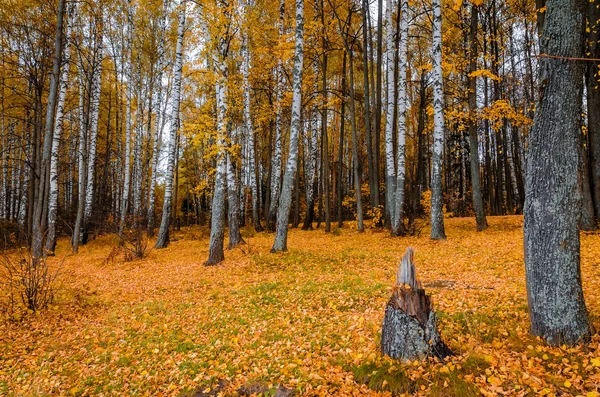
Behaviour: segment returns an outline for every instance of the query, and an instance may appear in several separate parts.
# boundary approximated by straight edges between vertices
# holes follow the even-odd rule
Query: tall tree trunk
[[[386,74],[387,78],[386,111],[385,138],[386,164],[386,221],[391,221],[394,217],[394,206],[396,186],[396,176],[394,158],[393,132],[395,88],[394,83],[394,50],[393,7],[392,0],[387,0],[386,5]]]
[[[594,207],[596,219],[600,222],[600,90],[599,86],[600,66],[599,62],[587,62],[587,74],[586,78],[587,84],[588,135],[590,143],[589,150],[592,194],[594,202]],[[596,1],[588,2],[588,21],[590,30],[587,35],[588,50],[590,58],[600,58],[600,31],[599,27],[600,15],[600,10]]]
[[[293,92],[290,137],[290,147],[277,215],[276,232],[275,240],[271,252],[287,251],[287,237],[289,217],[291,206],[292,184],[297,170],[298,156],[298,144],[300,128],[302,105],[302,74],[304,55],[304,0],[296,0],[296,35],[294,65],[293,76]]]
[[[163,119],[161,110],[163,101],[163,76],[165,49],[166,29],[166,20],[168,9],[168,0],[164,0],[162,13],[159,19],[159,34],[157,46],[157,72],[156,83],[157,87],[156,98],[154,102],[155,125],[153,149],[152,153],[150,185],[148,203],[148,221],[147,232],[150,237],[154,235],[155,221],[155,206],[156,186],[158,170],[158,162],[160,155],[160,144],[162,140],[162,127]]]
[[[51,153],[50,166],[50,184],[48,210],[48,228],[46,240],[46,252],[53,255],[56,244],[56,224],[58,208],[59,189],[58,188],[58,162],[60,142],[62,134],[65,103],[66,94],[68,86],[70,63],[70,38],[75,16],[75,7],[73,3],[69,8],[66,32],[65,37],[65,47],[63,55],[64,61],[62,67],[62,72],[60,80],[60,87],[57,104]]]
[[[583,64],[562,59],[540,58],[542,88],[529,141],[526,182],[524,229],[526,280],[532,334],[543,338],[552,345],[573,344],[590,338],[591,328],[581,287],[579,226],[581,198],[577,175],[578,171],[578,141],[577,137],[580,121],[583,69]],[[566,58],[582,57],[584,1],[548,0],[546,18],[544,26],[544,37],[540,42],[540,52]]]
[[[330,179],[329,146],[327,111],[327,101],[328,97],[327,86],[327,69],[328,63],[327,46],[327,42],[325,26],[325,19],[324,0],[321,0],[321,22],[323,26],[322,37],[322,48],[323,52],[322,69],[322,112],[321,119],[323,154],[323,180],[325,200],[325,232],[330,232],[331,228],[331,214],[330,191]]]
[[[85,72],[80,68],[79,105],[79,113],[80,117],[79,126],[79,139],[78,162],[78,193],[76,219],[75,225],[73,230],[72,243],[72,252],[77,254],[80,242],[80,236],[83,225],[85,198],[85,187],[87,178],[86,176],[87,170],[86,163],[87,141],[87,131],[89,112],[85,110],[84,89],[84,80]],[[89,79],[88,86],[90,81]]]
[[[350,109],[352,140],[352,162],[356,203],[357,223],[358,232],[364,232],[363,215],[361,192],[361,183],[358,165],[359,161],[358,156],[358,134],[356,124],[355,97],[353,63],[353,54],[352,49],[349,45],[347,51],[349,55],[349,67],[350,89]]]
[[[90,138],[88,142],[87,177],[85,203],[84,207],[83,232],[82,244],[87,243],[87,236],[90,226],[90,219],[92,212],[94,189],[94,176],[97,142],[99,118],[102,75],[103,44],[102,21],[96,21],[99,33],[96,39],[95,63],[92,70],[92,85],[90,107]],[[100,15],[99,20],[103,19]]]
[[[271,186],[269,212],[267,222],[267,229],[273,230],[275,226],[281,190],[282,156],[282,130],[283,126],[282,113],[283,78],[284,73],[282,60],[279,58],[276,73],[276,93],[275,104],[276,120],[275,125],[276,133],[274,141],[274,146],[273,155],[271,159]],[[280,0],[279,37],[283,41],[284,30],[285,0]]]
[[[346,83],[347,54],[344,50],[343,59],[341,85],[341,108],[338,154],[337,181],[338,185],[337,188],[338,194],[337,192],[338,223],[339,228],[343,227],[343,151],[345,131],[345,123]]]
[[[305,200],[306,198],[306,213],[302,230],[312,230],[312,223],[314,219],[315,193],[314,193],[317,180],[317,157],[318,145],[317,132],[313,117],[309,121],[310,128],[306,129],[303,134],[304,162]],[[307,135],[310,131],[310,137]]]
[[[60,77],[60,67],[62,55],[63,33],[64,8],[64,0],[59,0],[58,4],[57,21],[55,37],[55,44],[53,62],[53,68],[50,81],[50,89],[47,104],[45,125],[44,132],[44,142],[41,163],[39,184],[33,217],[32,240],[32,256],[35,264],[44,255],[43,242],[45,231],[42,226],[46,221],[43,211],[44,206],[47,204],[47,200],[49,188],[49,175],[52,140],[54,121],[57,93]]]
[[[479,159],[478,124],[477,119],[477,79],[474,73],[477,69],[478,49],[477,33],[478,25],[478,14],[479,10],[477,5],[472,4],[471,9],[470,39],[469,90],[468,99],[471,116],[471,122],[469,126],[470,164],[473,206],[476,218],[477,230],[482,231],[488,227],[482,193]]]
[[[209,257],[204,265],[216,265],[224,260],[224,252],[225,202],[227,195],[228,170],[227,161],[227,139],[229,134],[228,103],[228,58],[230,18],[227,2],[220,0],[216,3],[223,19],[218,26],[221,31],[218,36],[214,38],[216,45],[213,55],[214,66],[216,70],[216,80],[215,84],[217,124],[217,139],[218,151],[216,161],[216,168],[211,213],[211,221],[209,251]]]
[[[405,198],[404,188],[406,171],[405,168],[405,154],[406,138],[407,88],[406,80],[407,72],[408,22],[408,0],[400,0],[400,11],[401,15],[399,31],[400,36],[399,49],[398,106],[398,117],[397,158],[397,174],[395,200],[392,220],[391,224],[392,228],[392,235],[397,236],[403,235],[405,232],[403,207]]]
[[[127,42],[126,46],[128,53],[128,60],[122,62],[128,62],[127,67],[127,75],[126,104],[126,120],[125,143],[124,181],[123,182],[121,213],[119,229],[119,235],[122,236],[125,227],[126,219],[128,214],[129,194],[131,178],[131,132],[132,128],[131,117],[131,105],[133,89],[132,57],[133,43],[133,11],[132,0],[128,0],[128,13]]]
[[[183,63],[183,48],[185,28],[186,12],[186,0],[181,0],[179,6],[179,11],[178,32],[175,57],[175,62],[173,66],[173,86],[171,106],[170,132],[169,137],[167,171],[165,181],[165,191],[163,203],[163,212],[159,231],[157,237],[155,248],[166,248],[169,243],[169,229],[171,218],[173,187],[175,175],[175,166],[177,151],[177,135],[179,124],[179,113],[180,97]]]
[[[257,178],[256,153],[254,132],[251,115],[251,88],[249,80],[250,55],[247,30],[244,30],[242,38],[242,70],[244,89],[244,111],[243,115],[247,149],[248,157],[248,176],[252,197],[252,214],[253,226],[257,232],[261,232],[263,228],[260,222],[259,193],[257,185]],[[250,8],[250,4],[246,4],[245,12],[248,13]]]
[[[364,95],[364,112],[365,132],[367,148],[367,154],[369,178],[370,204],[372,209],[377,207],[379,193],[376,178],[376,170],[374,166],[374,157],[372,137],[373,135],[370,116],[371,112],[370,94],[371,88],[369,82],[369,62],[368,51],[369,47],[368,26],[368,17],[367,8],[370,6],[368,0],[362,0],[362,5],[361,10],[363,27],[362,31],[363,45],[363,73]]]
[[[432,62],[433,66],[432,70],[433,90],[434,122],[432,160],[431,183],[431,229],[430,238],[436,240],[446,238],[444,227],[443,210],[442,181],[442,154],[444,143],[443,87],[442,76],[442,29],[441,0],[432,0],[433,16],[433,22],[432,29],[433,33],[432,48]]]

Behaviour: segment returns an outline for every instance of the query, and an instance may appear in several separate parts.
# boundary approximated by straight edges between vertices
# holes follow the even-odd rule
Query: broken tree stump
[[[414,249],[410,246],[406,252],[397,271],[396,284],[393,289],[391,297],[386,306],[382,328],[381,347],[382,353],[396,359],[405,360],[414,360],[434,356],[440,358],[452,355],[452,351],[443,342],[438,331],[437,318],[431,300],[416,277],[416,271],[414,261]]]

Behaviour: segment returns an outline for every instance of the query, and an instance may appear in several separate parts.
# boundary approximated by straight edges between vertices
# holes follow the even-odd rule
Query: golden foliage
[[[62,288],[51,310],[18,323],[0,322],[0,394],[22,396],[45,395],[150,395],[177,396],[185,390],[211,390],[222,380],[226,383],[221,395],[232,395],[241,385],[258,382],[274,387],[279,383],[296,389],[299,395],[328,396],[390,395],[391,390],[418,395],[514,395],[595,395],[600,380],[599,337],[577,348],[551,347],[529,335],[522,247],[522,217],[489,217],[490,229],[477,234],[472,218],[446,219],[448,240],[439,243],[426,237],[394,238],[371,230],[361,234],[346,228],[329,235],[317,231],[290,230],[288,254],[269,255],[272,234],[245,235],[248,245],[230,253],[224,266],[206,267],[199,265],[208,252],[208,229],[195,227],[184,230],[167,250],[153,250],[147,258],[133,262],[103,262],[117,242],[113,237],[102,237],[81,248],[80,254],[66,259]],[[458,355],[446,361],[430,361],[401,364],[380,356],[378,349],[381,322],[398,261],[409,244],[417,249],[419,272],[440,316],[442,336]],[[582,271],[587,304],[596,327],[600,308],[599,281],[597,275],[598,235],[582,236]],[[58,251],[66,250],[68,241],[62,240]]]

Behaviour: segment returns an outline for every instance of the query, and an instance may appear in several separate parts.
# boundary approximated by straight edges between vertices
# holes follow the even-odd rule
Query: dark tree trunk
[[[596,62],[587,62],[587,98],[588,124],[590,168],[592,195],[594,202],[594,208],[596,219],[600,221],[600,91],[598,81],[598,76],[600,76],[600,64]],[[588,19],[594,28],[590,29],[587,39],[589,56],[592,58],[600,58],[600,32],[595,21],[600,20],[600,10],[597,6],[597,2],[588,2]]]
[[[536,109],[534,125],[529,138],[526,180],[524,235],[527,291],[532,334],[543,338],[552,345],[573,344],[590,338],[591,330],[581,285],[579,223],[581,204],[581,196],[578,184],[578,133],[580,117],[583,76],[583,64],[562,59],[540,58],[541,77],[540,100]],[[581,57],[583,52],[583,1],[548,0],[544,29],[544,37],[540,44],[540,52],[568,58]]]
[[[476,77],[471,75],[469,78],[469,92],[468,96],[469,108],[471,115],[474,119],[469,126],[470,165],[473,206],[475,214],[478,232],[488,228],[481,188],[481,181],[479,161],[478,124],[475,114],[477,110],[477,82]],[[478,46],[477,38],[478,20],[478,7],[473,4],[471,11],[470,40],[470,65],[469,67],[471,74],[477,70]]]

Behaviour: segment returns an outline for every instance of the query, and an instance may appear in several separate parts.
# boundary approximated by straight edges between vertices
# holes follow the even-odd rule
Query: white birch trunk
[[[282,108],[281,104],[283,91],[283,63],[279,58],[276,73],[276,94],[275,103],[276,121],[275,126],[276,132],[273,144],[273,154],[271,162],[271,186],[269,212],[269,218],[266,223],[270,229],[277,213],[281,188],[282,158]],[[285,0],[280,0],[279,37],[282,41],[284,32],[284,24]]]
[[[291,208],[293,184],[298,162],[298,144],[301,118],[302,98],[302,76],[304,53],[304,0],[296,0],[296,31],[295,52],[293,76],[293,92],[289,152],[279,205],[277,214],[276,233],[274,244],[271,252],[287,251],[287,237],[289,217]]]
[[[262,231],[263,229],[260,223],[260,219],[257,182],[256,170],[255,140],[251,114],[251,88],[249,80],[250,59],[250,55],[247,31],[244,30],[242,40],[242,70],[244,89],[244,114],[243,112],[246,142],[247,179],[252,195],[252,214],[253,224],[256,231]],[[249,3],[246,6],[246,14],[248,11]]]
[[[446,239],[445,235],[443,215],[442,178],[442,168],[443,160],[442,155],[444,140],[443,90],[442,73],[442,29],[441,0],[432,0],[433,16],[433,22],[432,29],[433,33],[432,46],[432,66],[433,94],[434,122],[432,159],[431,182],[431,239]]]
[[[77,213],[75,225],[72,240],[72,248],[74,253],[77,253],[80,241],[80,235],[82,226],[84,211],[85,194],[86,172],[85,155],[87,147],[86,136],[87,128],[85,120],[84,97],[84,73],[80,65],[79,74],[80,83],[79,88],[79,138],[78,161],[78,190]]]
[[[103,42],[103,35],[100,31],[97,44],[97,48],[95,64],[93,69],[91,98],[90,109],[90,139],[88,144],[87,173],[87,177],[84,212],[83,233],[87,235],[89,222],[93,207],[94,183],[94,175],[98,130],[100,102],[102,75]],[[85,237],[81,240],[85,243],[88,237]]]
[[[64,60],[63,67],[59,83],[59,89],[51,153],[50,164],[50,184],[48,210],[48,227],[46,243],[46,250],[49,254],[54,252],[56,241],[56,225],[59,193],[58,184],[58,163],[59,149],[62,132],[66,93],[68,88],[68,83],[70,64],[70,41],[74,17],[76,10],[74,3],[71,3],[68,15],[65,39],[65,48],[63,54]]]
[[[158,162],[160,155],[160,144],[162,140],[162,126],[161,107],[163,98],[163,82],[162,84],[164,63],[163,58],[165,54],[165,45],[166,19],[168,8],[168,0],[163,0],[163,12],[159,20],[159,34],[157,48],[158,55],[157,62],[157,77],[156,81],[157,87],[156,98],[154,104],[155,122],[155,126],[153,148],[151,164],[151,173],[148,204],[148,236],[154,235],[155,199],[156,184],[158,171]]]
[[[158,248],[165,248],[169,242],[169,228],[171,216],[172,198],[174,183],[175,165],[177,150],[177,135],[179,123],[179,109],[183,62],[183,45],[185,29],[186,7],[186,0],[181,0],[179,6],[179,13],[178,32],[176,48],[175,61],[173,68],[174,81],[172,95],[170,129],[168,148],[168,156],[167,171],[165,179],[165,193],[164,197],[162,218],[155,247]]]
[[[393,15],[393,0],[387,0],[386,3],[386,72],[387,79],[386,110],[385,141],[386,163],[386,208],[387,218],[391,220],[395,219],[394,212],[394,199],[396,187],[396,177],[394,160],[393,139],[394,93],[394,73],[393,54],[395,49],[394,42]]]
[[[211,210],[211,219],[209,253],[209,257],[205,263],[207,265],[216,265],[224,260],[224,253],[223,249],[224,243],[225,215],[225,203],[227,192],[227,161],[226,146],[228,116],[227,78],[228,72],[226,58],[227,57],[226,46],[227,37],[216,38],[219,40],[214,58],[214,62],[216,70],[216,81],[215,85],[217,114],[217,140],[218,152],[216,160],[216,165],[215,180]],[[224,7],[219,1],[219,7]]]
[[[121,214],[119,229],[119,235],[123,236],[123,231],[125,226],[128,209],[129,196],[131,173],[130,160],[131,152],[131,104],[133,88],[132,77],[132,58],[133,24],[133,11],[132,0],[129,0],[128,11],[128,28],[127,43],[126,45],[128,53],[127,78],[126,103],[126,119],[125,142],[125,148],[124,175],[122,195]]]
[[[407,86],[406,82],[407,72],[408,23],[408,0],[400,0],[400,7],[401,17],[400,22],[399,63],[398,96],[397,162],[397,175],[396,184],[395,203],[392,220],[392,234],[397,236],[403,234],[404,224],[403,217],[405,173],[406,122],[407,112]]]

